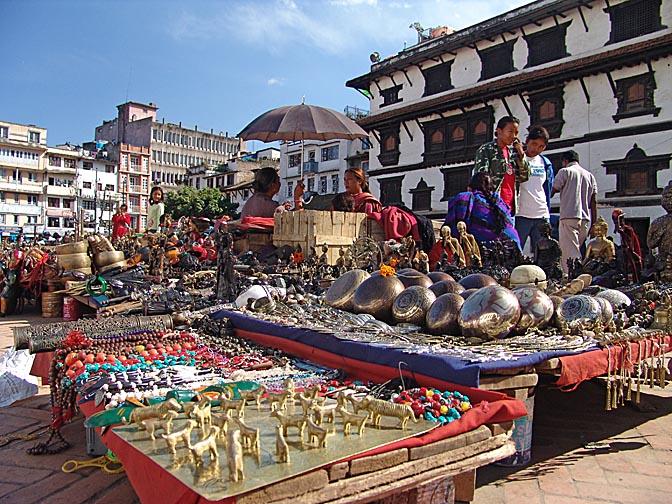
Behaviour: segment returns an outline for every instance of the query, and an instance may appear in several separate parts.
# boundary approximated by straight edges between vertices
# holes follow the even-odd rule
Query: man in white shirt
[[[560,210],[559,241],[562,252],[562,266],[564,273],[568,273],[567,259],[572,258],[582,259],[580,248],[585,241],[592,223],[596,222],[597,214],[596,202],[598,190],[596,180],[592,173],[580,166],[578,153],[572,150],[562,154],[563,168],[559,170],[555,178],[551,195],[560,192]]]
[[[549,139],[549,133],[544,127],[532,126],[529,130],[525,145],[525,157],[530,166],[529,177],[527,181],[520,184],[518,209],[515,221],[515,226],[520,238],[521,247],[524,251],[528,235],[530,239],[532,255],[541,237],[539,225],[544,222],[548,222],[550,218],[550,205],[551,191],[554,179],[552,164],[549,159],[541,154],[546,149]]]

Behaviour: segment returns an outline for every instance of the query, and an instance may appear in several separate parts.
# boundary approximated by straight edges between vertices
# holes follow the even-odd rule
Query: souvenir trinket
[[[543,269],[535,265],[520,265],[512,270],[509,280],[509,286],[512,290],[517,287],[535,287],[545,292],[547,285],[546,274]]]
[[[570,329],[591,329],[599,323],[601,319],[601,314],[600,305],[592,297],[585,295],[574,295],[562,302],[558,307],[556,311],[558,325],[562,328],[566,327]]]
[[[553,300],[541,290],[535,287],[518,287],[513,289],[513,292],[516,296],[519,302],[521,310],[521,316],[515,330],[523,332],[529,329],[545,327],[550,321],[554,313]]]
[[[329,287],[325,296],[325,303],[332,307],[349,311],[353,311],[354,307],[354,302],[355,292],[362,283],[370,277],[369,273],[360,269],[348,271],[335,280],[333,284]]]
[[[392,307],[394,300],[404,289],[404,284],[397,278],[393,276],[387,276],[378,275],[370,277],[366,280],[358,287],[354,297],[354,309],[355,313],[369,313],[379,320],[386,321],[391,321],[392,317]]]
[[[481,273],[475,273],[468,275],[459,280],[459,283],[466,289],[479,288],[491,285],[498,285],[498,282],[492,277],[488,275]]]
[[[449,293],[453,293],[458,294],[462,293],[465,289],[461,284],[453,280],[440,280],[431,285],[429,288],[437,297],[444,294]]]
[[[438,296],[426,314],[425,323],[427,329],[430,334],[459,334],[460,330],[458,319],[461,308],[464,302],[464,298],[455,293],[448,293]]]
[[[415,285],[424,287],[428,288],[433,282],[428,276],[415,269],[411,268],[405,268],[397,271],[396,274],[397,278],[399,278],[406,288]]]
[[[395,298],[392,309],[393,318],[396,323],[406,323],[419,325],[423,325],[425,320],[425,316],[432,304],[436,299],[435,294],[427,288],[419,285],[414,285],[407,288],[403,291]]]
[[[498,285],[491,285],[479,289],[473,294],[467,298],[462,306],[458,320],[463,336],[474,337],[487,340],[506,337],[516,325],[520,319],[521,310],[519,302],[515,294],[510,290]]]

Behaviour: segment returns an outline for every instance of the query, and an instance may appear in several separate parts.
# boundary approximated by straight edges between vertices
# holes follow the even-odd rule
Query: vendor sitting
[[[491,241],[504,241],[511,240],[520,248],[520,242],[518,234],[515,229],[509,208],[493,190],[491,176],[485,172],[477,172],[472,178],[469,184],[469,191],[460,193],[448,202],[448,213],[443,224],[450,227],[454,235],[458,234],[457,222],[465,221],[469,233],[471,233],[479,243]]]
[[[371,193],[364,173],[361,169],[355,168],[350,168],[345,171],[344,180],[346,192],[354,198],[354,212],[365,212],[368,216],[372,212],[382,212],[382,205]]]
[[[271,167],[266,167],[257,171],[253,183],[254,194],[248,200],[243,207],[240,218],[255,217],[272,218],[277,210],[283,211],[292,209],[290,202],[286,202],[282,205],[272,198],[279,193],[281,185],[280,177],[275,169]],[[305,191],[303,181],[300,181],[294,190],[294,210],[302,209],[302,201],[301,197]]]

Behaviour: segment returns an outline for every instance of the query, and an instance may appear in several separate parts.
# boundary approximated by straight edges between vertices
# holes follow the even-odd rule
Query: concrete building
[[[53,235],[57,232],[61,237],[68,233],[74,233],[77,222],[78,204],[77,200],[78,194],[75,182],[78,163],[81,158],[79,152],[66,146],[48,147],[45,154],[44,193],[43,201],[45,202],[44,223],[44,230]]]
[[[44,189],[45,175],[44,170],[47,135],[47,130],[33,125],[24,125],[0,120],[0,232],[3,237],[18,233],[19,229],[23,229],[25,234],[31,237],[42,232],[44,223]]]
[[[672,175],[670,160],[672,153],[672,29],[672,0],[591,1],[587,0],[539,0],[460,31],[434,30],[415,45],[381,61],[376,53],[371,55],[373,63],[368,73],[349,80],[346,85],[370,94],[371,114],[358,122],[371,133],[370,166],[371,186],[384,203],[402,202],[417,211],[441,219],[445,214],[449,198],[466,189],[477,147],[493,138],[496,121],[505,114],[521,118],[521,139],[531,124],[546,126],[552,136],[546,153],[558,170],[562,151],[573,149],[579,153],[582,165],[595,175],[599,186],[598,211],[609,223],[614,207],[624,208],[628,222],[636,228],[643,245],[650,221],[664,212],[660,205],[660,194]]]
[[[228,132],[199,131],[197,126],[193,129],[183,127],[181,122],[177,124],[158,122],[156,118],[157,107],[154,103],[144,104],[133,102],[127,102],[117,107],[118,115],[115,119],[108,121],[97,127],[95,137],[96,141],[106,141],[114,144],[122,142],[130,145],[149,148],[151,155],[151,180],[153,185],[160,185],[166,190],[176,190],[186,184],[187,168],[204,164],[210,167],[215,167],[233,158],[239,151],[244,150],[244,142],[228,136]]]
[[[76,182],[76,187],[78,195],[78,213],[84,232],[99,232],[107,235],[111,233],[111,219],[122,199],[122,195],[118,190],[118,166],[108,160],[98,159],[96,151],[88,151],[80,150],[81,157],[78,163]]]

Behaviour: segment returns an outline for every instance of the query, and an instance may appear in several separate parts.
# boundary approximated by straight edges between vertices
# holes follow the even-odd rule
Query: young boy
[[[527,180],[529,167],[525,159],[523,148],[518,136],[520,120],[513,116],[503,116],[497,123],[495,140],[483,144],[476,153],[473,174],[483,171],[491,175],[494,190],[508,206],[512,215],[517,215],[517,206],[516,195],[519,185]]]
[[[541,236],[539,225],[543,222],[548,222],[550,218],[550,204],[551,193],[554,177],[552,164],[549,159],[541,154],[546,149],[549,139],[548,131],[544,127],[531,125],[526,141],[525,159],[529,165],[529,180],[520,184],[518,203],[518,208],[515,221],[515,226],[520,238],[521,246],[524,250],[528,236],[531,241],[531,251],[533,255]]]

